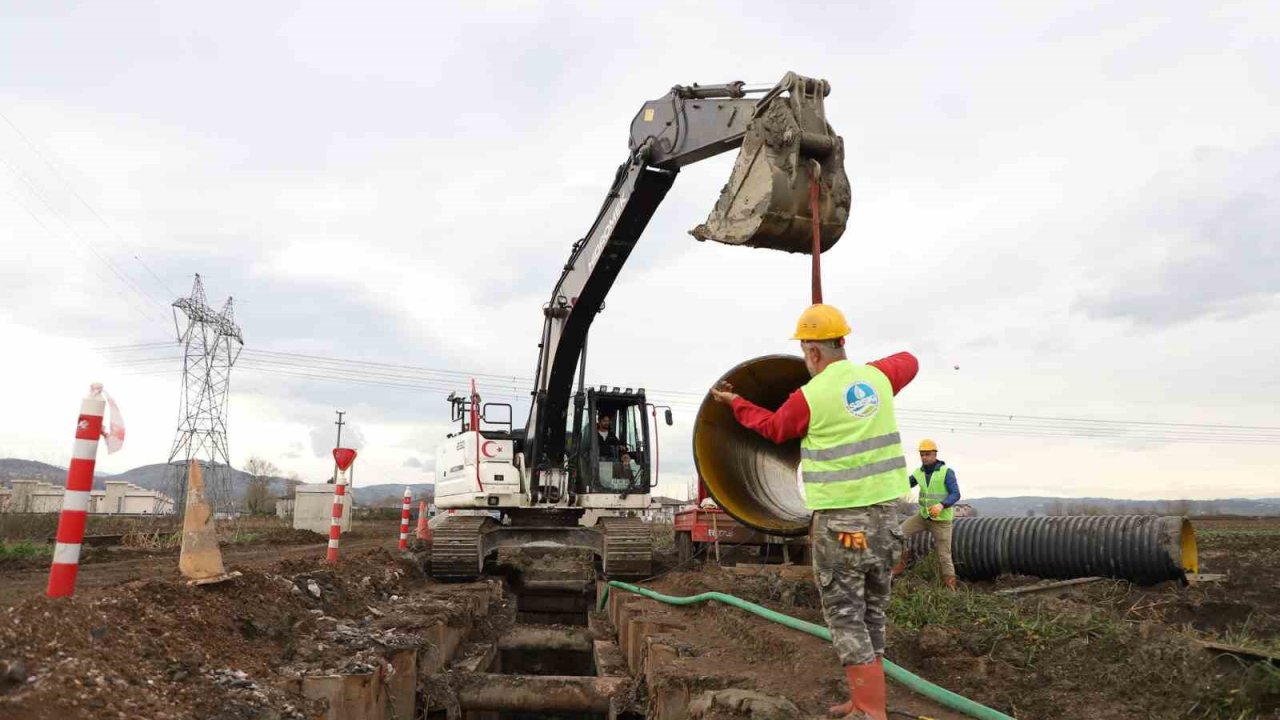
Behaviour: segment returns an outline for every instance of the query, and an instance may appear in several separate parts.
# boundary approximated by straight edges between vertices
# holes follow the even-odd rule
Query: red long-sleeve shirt
[[[802,392],[796,389],[777,411],[770,411],[740,397],[732,401],[732,408],[737,421],[775,443],[779,443],[802,437],[806,434],[810,418],[810,409]],[[882,359],[867,363],[883,372],[890,381],[894,396],[913,380],[919,369],[917,358],[907,352],[901,352]]]

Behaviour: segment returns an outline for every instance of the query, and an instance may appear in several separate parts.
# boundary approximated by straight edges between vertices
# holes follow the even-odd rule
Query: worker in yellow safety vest
[[[910,486],[920,488],[918,500],[919,511],[903,523],[901,529],[906,537],[926,531],[931,535],[945,585],[952,590],[957,589],[958,583],[951,550],[954,506],[961,498],[955,472],[946,463],[938,458],[938,446],[932,439],[923,439],[918,447],[922,465],[910,475]],[[905,569],[911,551],[905,544],[902,559],[894,569],[895,577]]]
[[[776,411],[763,408],[733,392],[733,388],[723,384],[712,390],[714,399],[730,405],[738,422],[777,444],[801,438],[801,471],[806,504],[813,513],[810,530],[814,572],[832,642],[846,673],[850,700],[830,708],[831,717],[887,719],[883,665],[885,613],[890,597],[891,571],[900,556],[903,536],[898,526],[895,500],[910,490],[894,409],[894,395],[914,378],[919,368],[916,358],[905,352],[866,364],[853,363],[846,357],[845,338],[851,331],[842,313],[832,305],[814,304],[801,314],[794,337],[799,342],[811,380],[793,393]]]

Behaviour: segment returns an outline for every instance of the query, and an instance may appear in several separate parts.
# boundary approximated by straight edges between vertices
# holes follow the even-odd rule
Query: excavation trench
[[[453,693],[447,718],[460,716],[465,720],[530,720],[552,718],[571,720],[605,720],[623,715],[619,699],[631,680],[624,672],[601,676],[599,657],[617,653],[615,644],[589,623],[596,592],[591,559],[525,555],[507,570],[505,618],[497,618],[498,627],[465,649],[463,660],[450,665]]]

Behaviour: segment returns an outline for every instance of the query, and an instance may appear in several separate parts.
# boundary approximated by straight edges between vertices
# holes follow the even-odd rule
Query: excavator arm
[[[587,334],[609,291],[644,230],[683,166],[741,147],[732,175],[707,221],[690,232],[698,239],[796,252],[811,252],[810,178],[820,183],[822,201],[820,207],[821,248],[824,252],[839,239],[847,220],[850,190],[843,168],[843,143],[826,122],[823,101],[830,88],[826,82],[789,73],[775,86],[752,87],[740,82],[705,86],[676,86],[664,97],[645,103],[632,122],[629,157],[618,169],[613,183],[588,234],[576,242],[545,308],[533,403],[524,436],[523,451],[536,485],[564,487],[565,432],[574,374],[584,375]]]

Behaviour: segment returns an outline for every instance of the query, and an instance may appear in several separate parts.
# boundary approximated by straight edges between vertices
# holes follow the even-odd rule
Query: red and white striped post
[[[403,551],[407,550],[407,542],[409,534],[409,527],[411,511],[411,502],[412,494],[410,488],[406,487],[403,494],[402,510],[398,550]]]
[[[326,558],[327,563],[334,564],[338,562],[344,499],[347,481],[347,471],[356,457],[356,450],[344,448],[334,448],[333,455],[340,471],[335,486],[334,502],[332,512],[329,540]]]
[[[72,458],[70,463],[56,537],[56,542],[46,595],[50,597],[70,596],[74,592],[78,569],[79,556],[84,535],[99,439],[102,435],[103,418],[105,407],[101,384],[96,383],[91,386],[90,394],[83,399],[76,429]]]

